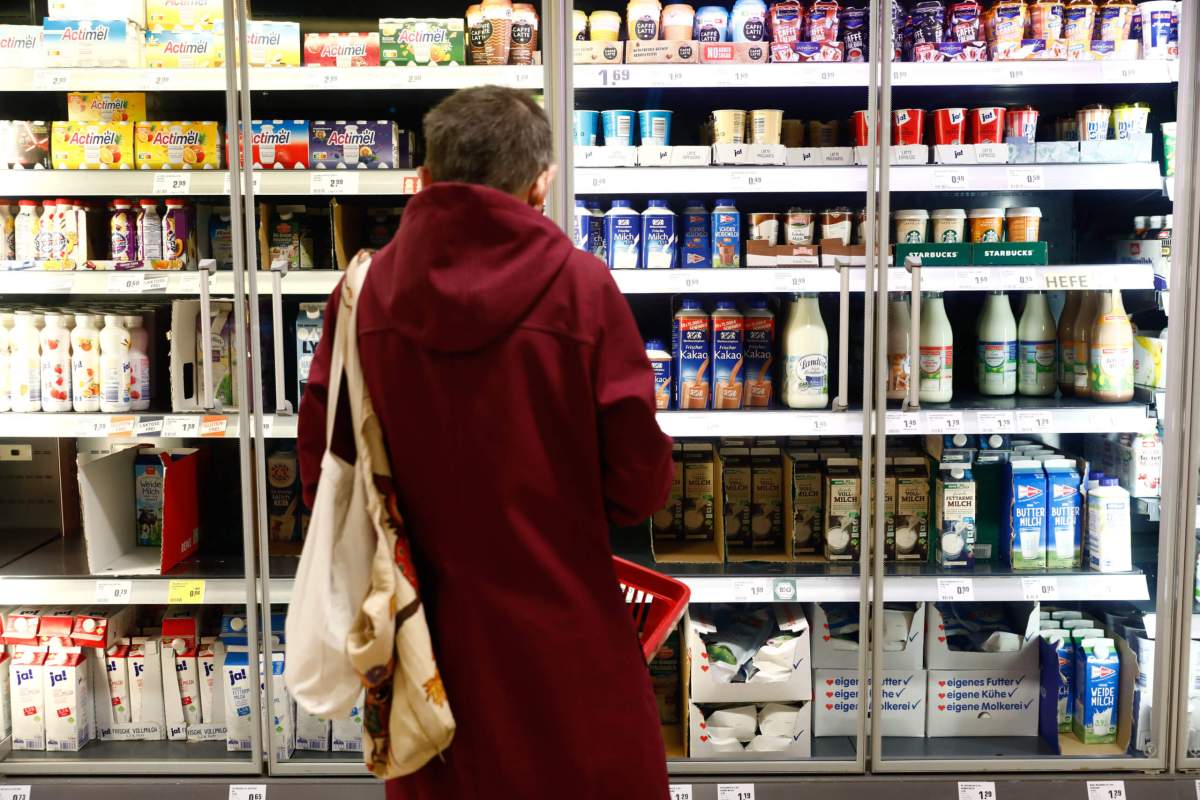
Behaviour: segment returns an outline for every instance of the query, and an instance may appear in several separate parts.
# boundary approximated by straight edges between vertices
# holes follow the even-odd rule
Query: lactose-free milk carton
[[[298,386],[297,399],[302,399],[308,380],[310,369],[323,333],[323,323],[324,303],[300,303],[296,324],[297,377]]]
[[[936,482],[935,521],[938,539],[937,562],[941,567],[970,568],[974,563],[974,549],[976,533],[976,488],[969,456],[962,459],[941,462]]]
[[[331,745],[331,723],[307,712],[302,708],[296,707],[296,749],[304,751],[329,752]]]
[[[1069,459],[1048,459],[1042,463],[1046,474],[1049,513],[1047,519],[1046,564],[1048,569],[1079,569],[1081,565],[1081,523],[1082,509],[1081,478],[1076,468],[1075,462]]]
[[[348,716],[332,720],[332,736],[331,751],[336,752],[363,752],[362,733],[362,718],[364,697],[360,696],[359,700],[351,710]]]
[[[928,556],[928,546],[930,515],[929,479],[926,459],[920,457],[897,457],[894,468],[896,486],[895,490],[894,535],[890,543],[892,547],[885,555],[886,559],[900,561],[925,561]]]
[[[13,654],[10,664],[10,685],[12,728],[12,749],[17,750],[30,750],[41,751],[46,749],[46,734],[44,676],[46,653],[18,651]]]
[[[94,702],[88,677],[88,664],[82,653],[51,653],[46,657],[44,669],[44,694],[46,706],[46,751],[77,752],[95,737],[92,711]]]
[[[1114,640],[1105,638],[1087,638],[1078,643],[1075,649],[1076,667],[1073,729],[1076,737],[1086,744],[1116,742],[1120,671],[1120,659]]]
[[[1046,566],[1045,546],[1047,511],[1047,483],[1041,462],[1034,460],[1012,460],[1005,466],[1004,503],[1007,513],[1002,516],[999,544],[1001,562],[1015,570],[1044,570]]]
[[[227,652],[223,669],[224,678],[223,686],[227,733],[226,744],[228,751],[249,751],[252,745],[252,704],[260,702],[259,691],[250,680],[249,663],[249,655],[243,650]]]

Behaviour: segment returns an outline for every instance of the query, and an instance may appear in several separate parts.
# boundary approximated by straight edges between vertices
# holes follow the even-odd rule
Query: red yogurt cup
[[[966,143],[967,113],[965,108],[944,108],[933,111],[935,145],[960,145]]]
[[[1002,143],[1004,139],[1006,110],[1001,107],[985,107],[972,109],[968,116],[970,126],[971,144],[995,144]]]
[[[898,109],[893,111],[892,130],[892,142],[894,146],[923,144],[925,116],[925,111],[921,109]]]
[[[869,139],[869,129],[870,125],[869,116],[869,112],[865,110],[860,110],[852,114],[851,122],[854,139],[854,143],[856,147],[867,147]]]

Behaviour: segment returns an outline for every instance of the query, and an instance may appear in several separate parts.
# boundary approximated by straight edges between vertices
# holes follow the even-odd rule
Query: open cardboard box
[[[92,459],[80,458],[79,477],[88,568],[91,575],[159,575],[167,573],[173,566],[195,554],[199,545],[198,467],[200,459],[198,450],[189,448],[174,449],[163,453],[161,459],[164,465],[163,494],[162,545],[158,547],[138,546],[137,541],[137,517],[134,499],[135,460],[144,447],[131,447]]]
[[[687,722],[689,734],[689,743],[688,754],[690,758],[710,758],[724,760],[752,761],[805,759],[811,757],[812,721],[812,701],[794,702],[798,709],[797,719],[792,732],[792,744],[782,751],[762,752],[746,750],[736,751],[717,751],[711,743],[705,715],[697,705],[689,702],[687,706]]]
[[[637,166],[709,166],[712,162],[712,148],[708,146],[668,146],[642,145],[637,148]]]
[[[1113,636],[1120,658],[1120,672],[1118,689],[1116,742],[1105,744],[1084,744],[1072,733],[1057,731],[1057,699],[1062,680],[1059,670],[1056,647],[1039,636],[1038,641],[1041,663],[1041,684],[1038,735],[1054,748],[1054,753],[1066,756],[1100,756],[1119,757],[1127,754],[1133,730],[1134,696],[1140,668],[1136,655],[1125,640],[1118,636]]]
[[[813,674],[814,691],[813,732],[814,737],[843,736],[856,737],[862,680],[855,669],[814,669]],[[880,717],[884,736],[915,738],[924,738],[926,730],[927,671],[915,668],[907,670],[883,670],[883,705]],[[870,707],[870,682],[868,679],[868,716],[874,711]]]
[[[1042,685],[1036,663],[1032,669],[973,670],[969,668],[945,670],[930,669],[928,673],[927,734],[929,738],[964,736],[984,737],[1007,736],[1035,736],[1039,726]],[[1057,728],[1057,692],[1051,702],[1053,723]],[[1038,648],[1036,642],[1032,648],[1036,658]],[[1055,656],[1054,669],[1057,673],[1057,660]]]
[[[650,530],[651,550],[656,562],[662,563],[723,564],[725,557],[724,522],[724,506],[721,488],[723,484],[722,463],[717,449],[714,445],[713,452],[714,466],[713,527],[714,537],[710,540],[656,539]]]
[[[98,737],[101,741],[144,741],[161,740],[165,738],[165,712],[162,688],[163,678],[158,643],[150,639],[145,645],[146,657],[138,660],[141,671],[140,678],[143,686],[141,698],[141,719],[130,722],[115,722],[113,714],[114,702],[108,677],[108,669],[105,651],[91,648],[86,650],[88,660],[91,665],[91,672]],[[134,659],[127,659],[130,671],[126,684],[127,690],[134,680],[132,672]],[[123,699],[127,704],[131,699],[127,696]]]
[[[172,412],[204,412],[202,387],[203,375],[203,363],[197,352],[197,340],[200,334],[199,326],[202,304],[200,300],[173,300],[172,305],[169,358],[169,371]],[[240,361],[237,357],[235,348],[230,347],[233,364],[227,375],[230,381],[228,392],[235,401],[238,395],[237,384],[240,373]],[[228,301],[211,301],[210,305],[214,314],[220,313],[229,319],[233,314],[233,303]],[[218,401],[222,382],[221,369],[214,359],[213,371],[214,383],[214,401]],[[211,326],[210,334],[219,335],[221,326],[219,315],[216,323]],[[232,404],[222,404],[222,411],[236,411],[236,406]]]
[[[760,545],[748,546],[740,541],[735,542],[729,538],[727,530],[724,535],[726,560],[731,563],[758,562],[787,563],[794,559],[794,539],[792,522],[794,518],[793,498],[791,490],[792,461],[784,448],[780,448],[781,464],[781,484],[783,499],[782,516],[783,533],[781,546],[769,549]],[[723,482],[717,486],[719,490],[723,490]]]
[[[772,244],[764,240],[752,240],[746,242],[746,266],[765,268],[790,267],[820,267],[820,248],[816,245],[808,245]]]
[[[583,41],[574,41],[573,46],[573,56],[574,64],[582,65],[593,64],[619,64],[623,62],[625,51],[625,42]]]
[[[689,691],[687,695],[689,702],[709,703],[768,702],[789,702],[811,699],[813,691],[810,652],[810,629],[802,606],[794,603],[772,604],[780,630],[797,635],[789,643],[792,647],[792,675],[787,681],[773,683],[724,683],[717,681],[711,669],[707,648],[700,635],[717,632],[712,621],[703,617],[699,606],[692,606],[684,619],[684,637]]]
[[[866,244],[849,245],[839,239],[824,239],[820,244],[821,262],[822,267],[836,267],[841,265],[852,266],[866,266]]]
[[[1034,672],[1039,666],[1038,648],[1040,624],[1039,605],[1036,601],[1005,604],[1005,609],[1011,616],[1010,621],[1016,631],[1024,631],[1020,650],[1013,652],[986,653],[953,651],[949,648],[945,634],[945,621],[936,603],[927,603],[927,621],[925,642],[926,664],[930,670],[982,670],[1020,672]]]
[[[857,669],[859,654],[857,650],[840,650],[832,647],[828,619],[821,605],[815,603],[804,606],[812,631],[812,660],[815,668]],[[907,637],[907,646],[901,651],[883,652],[882,667],[886,670],[905,670],[918,669],[923,666],[924,644],[924,634],[926,622],[926,606],[920,603],[912,617]]]
[[[787,164],[787,148],[781,144],[756,144],[745,143],[741,144],[712,144],[712,163],[718,165],[759,166],[783,166]]]
[[[767,63],[769,56],[769,42],[727,42],[715,43],[703,42],[699,44],[700,50],[700,63],[711,64],[738,64]]]

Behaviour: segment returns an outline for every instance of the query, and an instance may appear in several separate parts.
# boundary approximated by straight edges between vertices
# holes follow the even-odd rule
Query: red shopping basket
[[[647,663],[652,660],[684,613],[690,596],[690,589],[681,582],[626,560],[613,557],[621,592],[630,611]]]

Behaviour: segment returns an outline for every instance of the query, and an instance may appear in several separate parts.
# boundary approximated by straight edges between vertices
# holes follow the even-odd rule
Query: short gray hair
[[[550,123],[545,113],[527,92],[490,85],[460,90],[438,104],[424,116],[425,165],[434,181],[450,181],[484,185],[512,194],[529,187],[553,162],[553,143]]]

